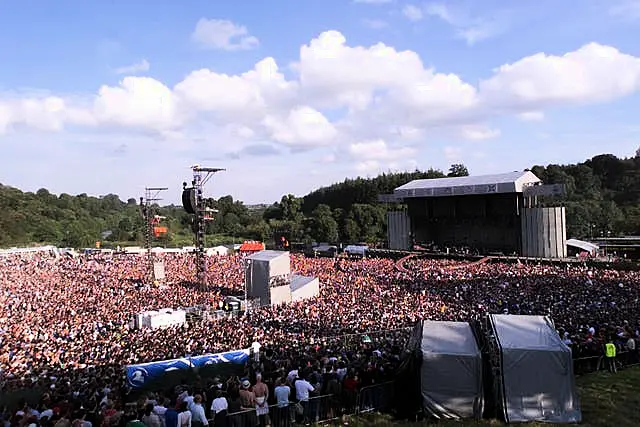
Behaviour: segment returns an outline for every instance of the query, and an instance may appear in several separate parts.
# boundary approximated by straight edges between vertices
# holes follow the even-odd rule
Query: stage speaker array
[[[188,214],[195,214],[197,209],[196,196],[196,190],[193,188],[187,188],[183,190],[182,197],[182,203],[183,207]]]

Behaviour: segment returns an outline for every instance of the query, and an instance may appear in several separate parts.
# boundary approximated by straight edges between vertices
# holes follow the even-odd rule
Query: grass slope
[[[615,376],[605,372],[594,373],[577,378],[577,384],[580,396],[583,420],[581,425],[596,427],[635,427],[640,426],[640,366],[619,371]],[[368,414],[349,420],[349,426],[422,426],[426,425],[443,426],[501,426],[505,424],[495,420],[477,422],[473,421],[457,422],[424,422],[420,423],[396,422],[385,416]],[[532,423],[524,425],[546,427],[552,425],[546,423]]]

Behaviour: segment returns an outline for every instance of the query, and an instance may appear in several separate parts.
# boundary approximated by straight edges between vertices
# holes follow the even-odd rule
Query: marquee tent
[[[448,322],[424,321],[417,325],[408,348],[408,357],[403,363],[396,386],[400,393],[397,404],[399,412],[407,414],[422,409],[427,413],[437,418],[448,419],[481,418],[484,404],[483,394],[482,357],[473,332],[469,324],[462,322]],[[419,378],[419,384],[412,384],[413,378]],[[420,403],[415,398],[416,393],[422,398]],[[418,406],[410,409],[410,405]]]
[[[550,318],[542,316],[500,315],[491,315],[490,320],[500,354],[501,366],[501,373],[498,378],[498,392],[506,423],[538,421],[554,423],[576,423],[581,421],[581,413],[575,383],[571,350],[563,343],[555,329]]]

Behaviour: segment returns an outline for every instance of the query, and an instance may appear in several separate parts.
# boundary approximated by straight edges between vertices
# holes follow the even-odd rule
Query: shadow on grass
[[[640,366],[622,370],[613,375],[606,372],[595,373],[583,376],[577,379],[583,422],[579,425],[597,427],[635,427],[640,426]],[[455,426],[459,427],[470,426],[501,426],[505,425],[497,420],[467,421],[434,421],[412,422],[399,422],[386,415],[374,414],[365,414],[360,416],[352,417],[344,422],[337,423],[333,425],[366,426],[424,426],[428,425],[439,426]],[[528,423],[524,426],[547,427],[554,425],[547,423]]]

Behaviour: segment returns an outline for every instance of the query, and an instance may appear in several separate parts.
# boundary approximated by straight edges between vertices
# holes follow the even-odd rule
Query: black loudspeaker
[[[193,188],[188,188],[183,190],[182,197],[182,203],[183,207],[187,213],[192,214],[196,214],[196,190]]]

